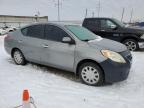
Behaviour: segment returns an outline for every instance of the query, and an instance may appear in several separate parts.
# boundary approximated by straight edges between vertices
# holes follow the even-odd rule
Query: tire
[[[13,51],[12,56],[14,60],[14,62],[18,65],[25,65],[26,63],[25,57],[24,56],[20,50],[17,49]]]
[[[139,49],[139,46],[137,41],[133,39],[127,39],[123,41],[123,44],[126,45],[127,48],[131,51],[135,51]]]
[[[13,30],[9,30],[9,32],[13,32]]]
[[[96,64],[91,62],[87,62],[83,64],[79,67],[78,72],[79,72],[79,76],[82,82],[85,84],[93,86],[99,86],[103,85],[104,81],[104,76],[103,72],[100,67]]]

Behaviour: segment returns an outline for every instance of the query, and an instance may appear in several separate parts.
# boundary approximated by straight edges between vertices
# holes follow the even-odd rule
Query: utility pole
[[[55,4],[55,5],[57,8],[57,20],[60,21],[60,4],[61,6],[60,0],[54,0]]]
[[[86,7],[85,19],[87,17],[88,9]]]
[[[60,21],[60,1],[58,0],[58,21]]]
[[[92,12],[92,17],[94,17],[94,12]]]
[[[36,14],[35,13],[35,18],[36,22],[40,22],[39,21],[40,12],[38,10]]]
[[[132,7],[130,19],[130,24],[132,22],[133,14],[133,9]]]
[[[37,15],[40,16],[40,12],[38,11],[37,10]]]
[[[121,20],[122,23],[123,21],[124,14],[125,12],[125,8],[123,8]]]
[[[100,0],[99,0],[98,7],[98,18],[100,15],[100,11],[101,5]]]

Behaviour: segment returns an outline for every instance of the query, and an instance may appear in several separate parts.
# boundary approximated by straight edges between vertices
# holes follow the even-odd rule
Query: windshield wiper
[[[81,41],[84,41],[89,42],[87,41],[96,40],[94,39],[85,39]]]
[[[91,40],[88,39],[84,39],[86,40],[81,40],[87,42]]]

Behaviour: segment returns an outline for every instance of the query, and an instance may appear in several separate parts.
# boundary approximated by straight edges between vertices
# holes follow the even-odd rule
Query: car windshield
[[[94,40],[99,38],[100,37],[96,35],[87,29],[83,27],[76,25],[66,25],[66,28],[72,32],[77,38],[83,41],[85,41]]]
[[[116,19],[113,19],[118,25],[122,27],[126,27],[126,25],[120,21]]]

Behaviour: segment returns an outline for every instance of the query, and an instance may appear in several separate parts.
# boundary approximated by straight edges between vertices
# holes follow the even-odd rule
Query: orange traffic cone
[[[22,101],[23,99],[22,108],[31,108],[30,102],[30,98],[28,90],[24,90],[23,92],[23,96]]]

